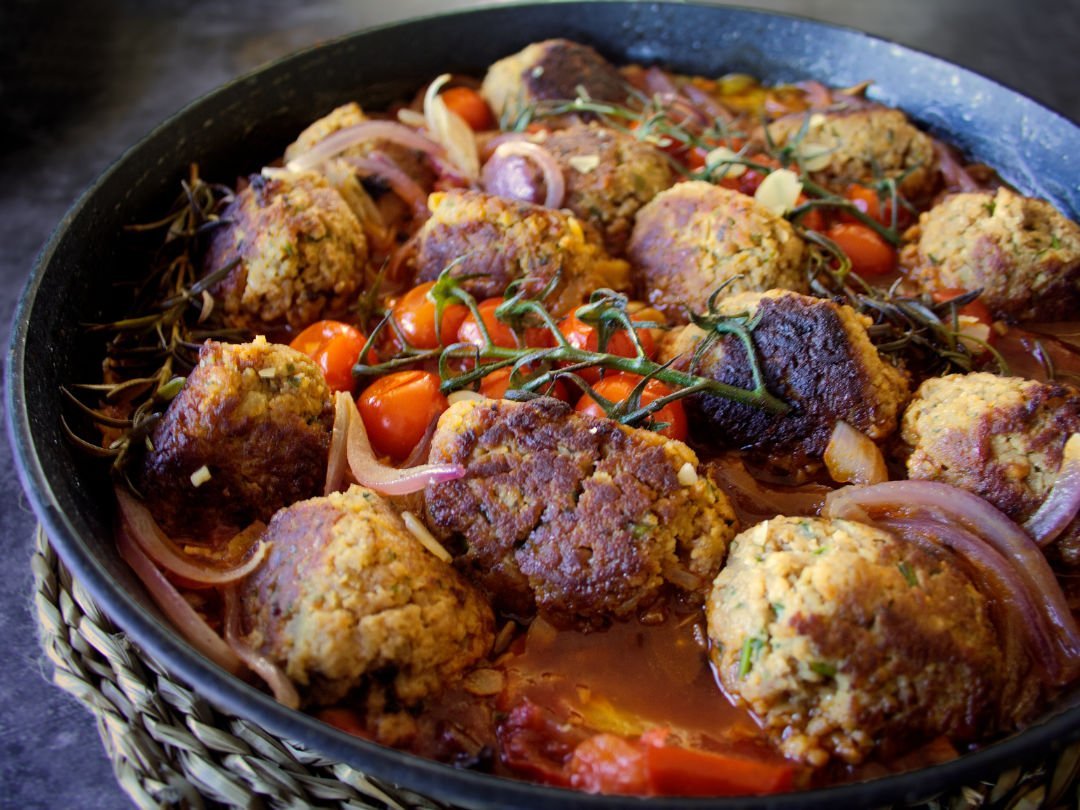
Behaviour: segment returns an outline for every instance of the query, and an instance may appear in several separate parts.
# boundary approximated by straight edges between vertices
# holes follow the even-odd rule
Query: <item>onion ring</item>
[[[545,188],[545,198],[542,204],[545,208],[558,209],[565,199],[565,179],[562,169],[550,152],[539,145],[526,140],[513,140],[501,143],[495,150],[491,158],[484,166],[485,187],[490,183],[490,179],[499,173],[498,163],[512,156],[522,157],[534,163],[542,172]]]
[[[268,544],[260,542],[251,556],[241,564],[230,568],[217,568],[201,564],[181,550],[164,532],[145,506],[121,487],[115,487],[114,491],[120,507],[122,521],[129,531],[131,537],[154,564],[188,581],[206,585],[225,585],[243,579],[260,565],[268,550]]]
[[[417,219],[425,219],[431,215],[427,203],[427,195],[421,186],[414,180],[392,160],[381,153],[374,152],[365,157],[346,157],[342,160],[363,176],[377,176],[385,180],[393,192],[409,205]]]
[[[443,152],[443,147],[409,127],[393,121],[371,120],[338,130],[321,141],[312,148],[287,163],[286,168],[293,172],[301,172],[315,168],[327,160],[338,155],[353,146],[378,139],[394,142],[404,147],[436,156]]]
[[[1044,547],[1055,540],[1076,518],[1080,508],[1080,433],[1073,433],[1067,441],[1064,448],[1062,462],[1057,476],[1049,494],[1035,513],[1025,522],[1024,527],[1040,547]]]

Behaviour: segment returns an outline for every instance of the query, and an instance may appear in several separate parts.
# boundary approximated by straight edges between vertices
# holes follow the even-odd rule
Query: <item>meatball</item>
[[[435,174],[422,153],[385,139],[371,140],[351,147],[343,153],[344,157],[363,158],[377,152],[389,158],[417,183],[429,190],[435,182]],[[333,110],[307,127],[285,151],[284,158],[289,161],[310,150],[331,135],[340,130],[357,125],[369,120],[358,103],[350,102]]]
[[[907,375],[882,358],[868,337],[869,320],[846,305],[781,290],[760,293],[743,293],[720,300],[717,313],[723,316],[749,315],[758,320],[751,335],[767,389],[791,406],[791,411],[780,416],[709,393],[689,399],[699,440],[718,448],[749,450],[784,468],[808,466],[821,459],[837,421],[842,420],[877,441],[895,432],[901,410],[910,395]],[[697,370],[700,375],[746,389],[754,389],[752,373],[743,344],[736,335],[725,335],[701,354]],[[706,332],[692,324],[673,336],[663,347],[663,356],[685,366]]]
[[[437,692],[488,653],[493,643],[493,616],[489,605],[451,566],[436,558],[411,534],[397,513],[375,492],[356,486],[346,491],[297,503],[275,514],[264,536],[271,549],[265,562],[241,587],[241,623],[252,647],[283,667],[310,705],[333,704],[352,690],[366,686],[388,690],[389,703],[410,706]]]
[[[954,195],[920,216],[918,241],[904,250],[903,262],[911,267],[908,277],[919,288],[928,292],[947,289],[982,290],[981,298],[997,316],[1018,319],[1056,320],[1074,318],[1080,306],[1080,225],[1066,218],[1046,201],[1022,196],[1004,187],[993,193],[966,193]]]
[[[553,39],[531,44],[519,52],[496,62],[489,67],[480,91],[497,116],[513,116],[534,102],[542,100],[565,100],[577,98],[581,86],[592,100],[618,102],[625,101],[629,94],[628,88],[618,70],[591,47],[564,39]]]
[[[676,323],[687,323],[689,313],[705,312],[710,295],[723,283],[729,293],[783,288],[806,292],[807,286],[803,265],[804,244],[789,223],[744,194],[701,181],[683,182],[660,194],[638,212],[629,245],[628,254],[638,291]]]
[[[529,279],[529,289],[538,294],[556,275],[560,280],[547,303],[558,315],[582,303],[591,291],[603,287],[626,289],[629,269],[624,261],[611,258],[575,216],[535,205],[476,192],[455,190],[431,195],[429,202],[433,214],[416,235],[410,260],[420,281],[434,280],[454,261],[460,259],[452,272],[463,279],[462,285],[478,299],[502,295],[509,284],[518,279]]]
[[[699,469],[696,455],[685,445],[648,431],[623,427],[612,421],[578,415],[567,405],[549,397],[522,403],[498,400],[456,402],[440,419],[432,444],[430,461],[464,464],[467,473],[463,479],[430,486],[424,493],[429,527],[457,553],[457,566],[511,612],[525,616],[537,609],[562,624],[598,625],[610,618],[624,618],[654,601],[666,581],[688,588],[709,582],[719,568],[733,531],[734,514],[723,492]]]
[[[637,211],[659,193],[672,185],[674,177],[669,159],[655,146],[613,129],[595,124],[580,124],[552,132],[539,142],[555,159],[562,169],[566,184],[564,207],[595,228],[601,235],[608,251],[617,256],[624,253]],[[537,195],[529,201],[540,203],[544,194],[542,177],[532,163],[521,157],[509,157],[515,165],[507,165],[505,171],[523,175],[524,187],[536,190]],[[497,188],[488,187],[490,193],[503,193]]]
[[[803,115],[788,116],[769,124],[768,134],[777,146],[786,146],[803,132],[796,149],[811,171],[813,180],[840,191],[851,182],[869,183],[886,178],[896,179],[901,194],[912,200],[926,200],[933,194],[938,180],[936,159],[932,139],[912,124],[901,111],[881,106],[825,113],[812,113],[808,119]]]
[[[1023,522],[1035,512],[1052,488],[1062,463],[1064,446],[1070,435],[1080,431],[1080,391],[1067,386],[984,373],[970,373],[930,379],[923,383],[903,416],[902,438],[912,449],[907,461],[908,477],[943,482],[980,495],[1017,522]],[[1080,519],[1076,520],[1062,534],[1059,548],[1070,564],[1080,564]]]
[[[150,445],[141,472],[141,486],[153,514],[170,534],[209,539],[234,532],[257,520],[268,521],[279,508],[321,492],[324,482],[333,416],[330,392],[319,367],[304,354],[260,337],[248,344],[229,344],[207,341],[200,350],[198,363],[149,436]]]
[[[706,606],[712,659],[726,692],[748,706],[785,754],[819,767],[833,757],[855,765],[874,753],[890,754],[942,734],[957,740],[970,740],[994,728],[1004,678],[1002,658],[988,603],[946,553],[935,554],[897,540],[890,534],[859,523],[813,518],[778,517],[755,526],[735,537],[726,566],[716,578]]]
[[[287,325],[299,329],[322,317],[341,316],[353,302],[362,285],[369,249],[360,223],[343,198],[322,176],[314,173],[280,174],[270,178],[254,174],[221,215],[226,224],[216,230],[203,265],[207,275],[225,271],[226,275],[212,290],[220,296],[227,323],[257,331],[269,326]]]

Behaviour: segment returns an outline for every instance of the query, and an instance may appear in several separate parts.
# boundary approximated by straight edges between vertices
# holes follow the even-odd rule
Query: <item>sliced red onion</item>
[[[949,147],[933,138],[933,145],[939,168],[948,187],[965,192],[971,192],[980,190],[981,186],[967,171],[956,158]]]
[[[290,171],[299,172],[315,168],[327,160],[340,154],[353,146],[378,139],[393,142],[405,147],[434,156],[442,154],[444,150],[440,145],[407,126],[393,121],[371,120],[338,130],[324,139],[311,149],[303,153],[287,163],[287,167]]]
[[[734,121],[734,115],[720,104],[708,93],[691,83],[686,83],[683,88],[684,95],[703,112],[714,120],[720,120],[726,122]]]
[[[450,74],[443,74],[435,79],[428,87],[424,94],[423,111],[428,130],[432,137],[444,147],[447,158],[461,174],[471,182],[479,177],[480,169],[476,138],[472,129],[461,116],[449,109],[445,102],[439,95],[440,90],[451,78]]]
[[[129,530],[132,538],[156,565],[190,582],[208,585],[223,585],[235,582],[247,576],[260,565],[269,547],[264,543],[259,543],[249,558],[239,565],[231,568],[217,568],[195,560],[180,549],[164,532],[145,506],[123,488],[115,486],[114,491],[119,504],[123,522]]]
[[[362,418],[351,397],[345,393],[338,393],[338,399],[345,397],[348,412],[347,457],[350,471],[357,483],[385,495],[405,495],[420,491],[430,484],[440,483],[461,478],[466,473],[463,466],[455,464],[429,464],[403,469],[382,464],[376,457],[371,447]]]
[[[228,645],[239,659],[254,673],[266,682],[278,702],[292,709],[298,709],[300,705],[300,698],[295,686],[286,674],[284,670],[267,657],[257,652],[243,640],[240,625],[240,613],[239,598],[232,586],[224,590],[225,610],[225,638]]]
[[[819,513],[829,489],[819,485],[811,484],[798,487],[783,487],[771,486],[756,479],[746,468],[741,459],[728,455],[711,462],[710,470],[714,472],[717,481],[738,508],[748,516],[757,520],[770,519],[779,515],[790,516],[811,516]]]
[[[888,480],[888,471],[880,449],[868,436],[842,420],[838,419],[822,458],[832,479],[840,483],[877,484]]]
[[[806,100],[812,109],[827,109],[833,104],[833,95],[831,90],[826,86],[820,82],[812,80],[798,82],[796,86],[804,91]]]
[[[515,156],[525,158],[535,164],[540,170],[543,176],[545,195],[542,206],[553,209],[561,207],[565,197],[565,180],[562,169],[550,152],[539,145],[528,141],[515,141],[502,142],[495,150],[491,158],[485,165],[483,171],[483,182],[486,190],[532,202],[533,198],[527,183],[500,181],[500,175],[508,170],[506,163],[508,159]],[[502,191],[494,191],[492,186],[498,186]]]
[[[335,413],[328,456],[326,478],[324,488],[324,496],[343,490],[345,483],[345,474],[348,465],[347,452],[347,437],[350,418],[349,409],[349,394],[342,392],[338,392],[335,396]]]
[[[480,155],[484,161],[489,160],[497,148],[504,143],[519,141],[526,141],[530,139],[530,135],[525,132],[499,132],[499,133],[481,138],[478,138],[478,144]]]
[[[1076,518],[1080,510],[1080,433],[1073,433],[1064,446],[1062,462],[1059,471],[1049,494],[1040,507],[1025,523],[1024,527],[1040,547],[1044,547],[1055,540]]]
[[[957,524],[982,539],[1009,561],[1033,602],[1040,607],[1053,628],[1067,662],[1064,667],[1070,677],[1075,674],[1080,658],[1080,632],[1056,577],[1038,546],[1023,530],[988,502],[969,492],[939,482],[927,481],[895,481],[869,486],[850,486],[836,491],[827,496],[823,516],[872,522],[882,519],[929,518],[945,526]]]
[[[414,180],[391,159],[380,153],[372,153],[365,157],[346,157],[342,159],[364,177],[377,176],[386,181],[395,194],[408,204],[417,218],[425,219],[431,215],[427,205],[427,195],[421,186]]]
[[[198,651],[212,661],[234,675],[242,670],[242,662],[229,646],[205,621],[169,581],[133,539],[125,525],[121,524],[116,535],[118,551],[146,588],[155,602],[185,639]]]

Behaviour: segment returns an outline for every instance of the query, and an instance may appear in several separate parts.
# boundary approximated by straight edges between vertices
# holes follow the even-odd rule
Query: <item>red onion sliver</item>
[[[343,392],[338,392],[335,396],[335,413],[328,456],[326,478],[324,488],[324,496],[340,491],[344,488],[346,468],[348,463],[347,456],[347,437],[349,421],[349,405],[346,399],[349,395]]]
[[[949,147],[933,138],[933,145],[939,168],[948,188],[966,192],[978,191],[981,187],[971,176],[955,157]]]
[[[363,421],[350,395],[339,392],[338,397],[346,397],[348,412],[347,458],[350,470],[357,483],[384,495],[405,495],[420,491],[430,484],[440,483],[464,477],[465,470],[460,464],[429,464],[403,469],[382,464],[375,456],[367,436]]]
[[[145,586],[153,599],[180,633],[198,651],[212,661],[233,674],[237,674],[242,668],[241,660],[221,637],[214,631],[177,590],[131,537],[127,528],[122,523],[118,529],[116,537],[119,553]]]
[[[427,195],[421,186],[388,157],[379,153],[373,153],[363,158],[347,157],[342,159],[363,176],[378,176],[386,181],[395,194],[408,204],[417,218],[425,219],[431,215],[427,205]]]
[[[562,169],[550,152],[537,144],[522,140],[502,142],[495,150],[488,164],[514,156],[523,157],[533,162],[542,172],[546,192],[543,207],[555,209],[561,207],[565,197],[565,180]]]
[[[121,487],[114,488],[120,508],[122,519],[129,530],[132,538],[156,565],[176,575],[192,582],[209,585],[224,585],[243,579],[260,565],[268,549],[266,543],[260,543],[248,559],[237,566],[225,569],[209,566],[192,558],[181,550],[163,531],[145,506]]]
[[[298,709],[300,705],[299,695],[295,687],[282,668],[265,656],[258,653],[241,638],[239,598],[232,586],[224,590],[225,610],[225,638],[228,645],[240,660],[253,672],[266,682],[278,702],[289,708]]]
[[[1065,444],[1061,466],[1050,492],[1038,510],[1025,522],[1024,527],[1040,547],[1044,547],[1055,540],[1076,518],[1080,510],[1080,433],[1073,433]]]
[[[313,169],[330,158],[334,157],[355,145],[377,139],[391,141],[407,148],[423,152],[434,156],[442,153],[443,149],[439,144],[425,137],[409,127],[393,121],[374,120],[363,122],[334,132],[311,149],[288,162],[287,167],[290,171],[297,172]]]

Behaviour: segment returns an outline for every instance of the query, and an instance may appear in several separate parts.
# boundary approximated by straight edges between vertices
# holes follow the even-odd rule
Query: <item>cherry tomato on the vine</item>
[[[482,378],[480,384],[480,393],[486,397],[493,399],[504,399],[509,386],[511,370],[508,366],[491,372]],[[560,379],[556,379],[550,387],[546,386],[538,392],[568,402],[570,398],[567,385]]]
[[[957,311],[959,315],[965,315],[973,318],[987,325],[992,325],[994,319],[989,308],[980,297],[960,307]],[[948,288],[934,291],[931,298],[938,303],[946,302],[966,294],[970,291],[959,288]]]
[[[346,323],[330,320],[323,320],[311,324],[291,341],[290,346],[312,358],[320,366],[330,390],[351,392],[356,384],[351,370],[357,362],[366,340],[365,336],[356,328]],[[367,362],[373,364],[379,362],[373,350],[369,350]]]
[[[449,109],[464,119],[473,131],[484,131],[494,129],[497,124],[495,117],[485,99],[475,90],[467,87],[459,86],[443,90],[440,95]]]
[[[439,375],[430,372],[415,370],[408,370],[389,374],[376,380],[361,393],[356,401],[374,451],[378,454],[389,456],[396,461],[404,460],[422,439],[432,421],[450,406],[446,398],[441,392]]]
[[[571,314],[558,323],[560,331],[570,344],[577,349],[592,352],[600,352],[598,328],[578,318],[575,314]],[[621,328],[611,333],[604,351],[609,354],[621,357],[632,358],[637,356],[637,350],[627,330]],[[641,329],[636,331],[645,355],[650,358],[656,357],[656,345],[652,335],[648,329]],[[593,367],[576,372],[591,384],[600,379],[601,369]],[[638,318],[632,315],[632,320],[650,320],[647,318]]]
[[[483,300],[476,307],[494,345],[503,348],[517,348],[519,343],[511,326],[497,319],[495,313],[496,308],[505,300],[500,297]],[[460,325],[457,335],[458,341],[482,347],[484,343],[483,336],[476,318],[470,311]],[[539,347],[550,345],[550,336],[544,328],[529,328],[524,331],[524,342],[526,346]]]
[[[666,405],[652,415],[654,422],[668,424],[658,433],[671,439],[686,440],[688,433],[688,423],[682,401],[677,400]],[[603,398],[613,402],[621,402],[627,400],[642,378],[632,374],[619,373],[605,377],[593,386],[594,391]],[[640,402],[643,406],[672,393],[670,388],[656,380],[649,380],[641,394]],[[597,417],[605,417],[603,409],[594,398],[586,393],[578,402],[575,408],[577,412]]]
[[[436,304],[428,298],[428,293],[434,286],[436,282],[426,282],[411,289],[397,301],[393,307],[393,316],[401,331],[412,346],[422,349],[432,349],[442,345],[448,345],[454,342],[461,324],[469,313],[468,308],[462,304],[449,304],[444,308],[441,323],[441,328],[437,335],[435,319]]]
[[[892,227],[892,202],[888,199],[883,203],[877,191],[873,188],[852,182],[844,191],[844,196],[860,211],[886,227]],[[912,215],[906,208],[900,206],[897,217],[897,227],[903,229],[912,222]],[[841,220],[854,223],[858,221],[853,215],[842,210],[839,215]]]
[[[848,257],[855,272],[863,276],[884,275],[895,271],[897,263],[896,250],[870,227],[859,223],[842,223],[833,224],[828,230],[825,235],[838,245]]]

